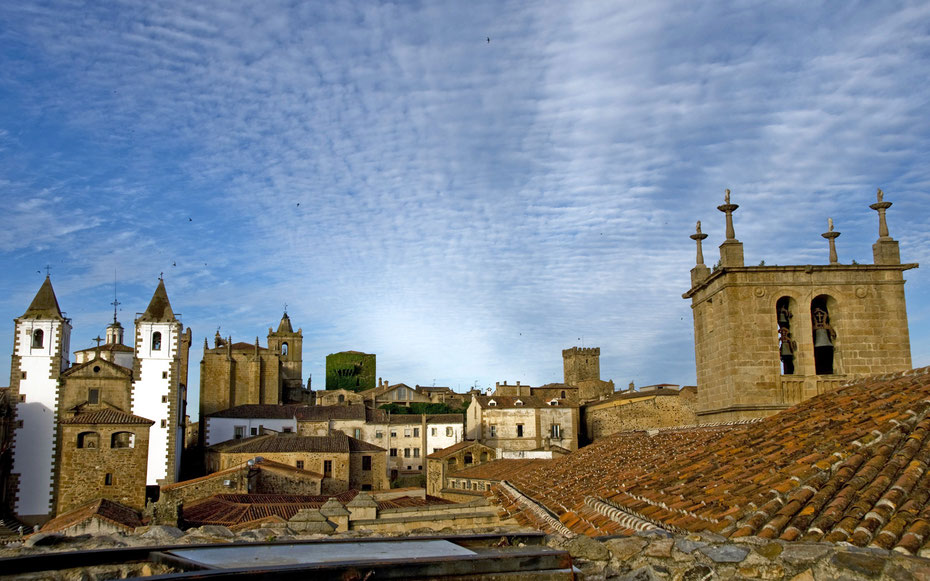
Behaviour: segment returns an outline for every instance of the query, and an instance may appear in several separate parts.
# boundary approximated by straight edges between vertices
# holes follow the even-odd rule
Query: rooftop
[[[915,553],[930,543],[930,470],[930,367],[863,379],[816,397],[766,419],[751,423],[616,434],[541,467],[529,467],[508,479],[516,489],[548,508],[562,523],[576,533],[591,535],[630,533],[629,520],[609,518],[603,506],[618,508],[620,513],[676,531],[710,531],[732,537],[754,535],[770,539],[840,542]],[[504,489],[496,490],[497,501],[524,523],[548,528]]]

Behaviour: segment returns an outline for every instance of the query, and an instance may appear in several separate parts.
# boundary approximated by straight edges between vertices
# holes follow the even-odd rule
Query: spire
[[[900,256],[898,244],[889,234],[885,212],[893,203],[884,200],[883,191],[880,189],[877,190],[877,202],[870,205],[870,208],[877,211],[879,216],[879,237],[873,246],[873,256],[875,264],[900,264]]]
[[[286,333],[294,333],[288,316],[286,310],[282,317],[277,330],[277,334]]]
[[[743,250],[742,243],[736,239],[733,223],[733,213],[739,206],[730,202],[730,189],[725,189],[725,203],[716,208],[726,214],[726,238],[720,247],[720,252],[721,258],[720,265],[723,267],[740,267],[744,266],[743,259]]]
[[[63,320],[64,318],[61,313],[57,298],[51,284],[48,274],[45,280],[41,286],[27,310],[24,314],[22,318],[45,319],[54,319]]]
[[[159,283],[151,300],[146,310],[138,320],[146,322],[176,322],[177,320],[173,312],[168,298],[163,279],[159,278]]]
[[[834,265],[838,264],[838,259],[835,244],[835,240],[841,233],[834,231],[834,224],[832,218],[828,218],[828,231],[820,236],[828,240],[829,244],[829,256],[830,264]]]

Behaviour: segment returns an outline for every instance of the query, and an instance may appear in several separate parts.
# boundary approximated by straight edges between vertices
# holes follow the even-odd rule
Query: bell
[[[789,315],[788,310],[783,308],[778,311],[778,322],[779,326],[788,326],[790,321],[789,320]]]
[[[832,347],[833,345],[830,335],[829,331],[826,329],[815,329],[814,334],[814,347]]]
[[[787,341],[783,342],[780,348],[780,356],[794,356],[790,345]]]

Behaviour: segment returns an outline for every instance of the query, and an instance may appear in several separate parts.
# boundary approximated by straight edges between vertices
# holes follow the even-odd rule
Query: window
[[[88,392],[88,403],[93,404],[99,404],[99,389],[95,388],[91,388]]]
[[[375,435],[376,439],[382,439],[383,437],[383,431],[379,430],[377,430]]]
[[[78,434],[77,443],[77,448],[95,449],[99,447],[99,434],[96,432],[83,432]]]
[[[397,457],[398,455],[398,449],[396,448],[391,448],[390,451],[390,456],[393,457]]]
[[[362,470],[365,471],[369,471],[371,470],[372,462],[372,458],[373,457],[365,455],[367,456],[362,456]]]
[[[21,377],[23,379],[27,379],[27,372],[25,371],[23,371]]]
[[[464,455],[464,465],[468,465],[473,463],[473,457],[471,453],[469,452]]]
[[[481,452],[480,457],[480,462],[482,462],[483,463],[488,461],[488,453],[486,452]]]
[[[520,438],[524,436],[524,425],[522,424],[517,424],[517,437]]]
[[[485,485],[485,489],[486,491],[490,491],[491,487],[491,485],[490,483],[486,483]]]
[[[117,432],[111,435],[111,448],[115,449],[130,448],[134,448],[134,438],[135,434],[131,432]]]
[[[304,469],[304,461],[302,460],[297,460],[296,463],[296,468],[300,469]]]
[[[834,344],[837,334],[831,323],[831,304],[836,302],[827,295],[820,295],[811,300],[811,317],[813,336],[815,371],[817,375],[832,374],[836,373],[834,366],[835,358],[835,349]]]
[[[44,331],[40,329],[36,329],[32,335],[32,348],[42,348],[44,343]]]
[[[167,371],[163,371],[162,374],[162,379],[168,379],[168,373]]]
[[[473,490],[477,491],[478,487],[478,484],[476,482],[472,482],[472,490]]]
[[[410,458],[411,456],[411,449],[409,448],[405,448],[404,451],[404,457],[406,458]]]
[[[397,437],[397,433],[396,430],[392,429],[390,432],[390,436],[391,438],[395,438]]]
[[[256,436],[258,433],[258,429],[255,427],[251,427],[250,430],[250,436]]]
[[[108,486],[112,485],[113,483],[113,478],[111,473],[106,473],[105,476],[105,480],[104,484]]]
[[[413,437],[419,437],[420,435],[420,428],[413,428]]]
[[[431,436],[436,437],[438,434],[438,430],[436,427],[432,427],[431,430]]]
[[[161,333],[156,331],[152,335],[152,350],[156,351],[161,350],[162,337]]]
[[[404,437],[410,437],[411,435],[411,430],[408,428],[404,430]]]
[[[241,439],[245,437],[246,430],[246,426],[235,426],[234,429],[234,438],[237,439]]]
[[[355,428],[354,431],[354,438],[359,439],[361,439],[361,429],[359,428]]]
[[[324,460],[324,477],[332,477],[332,460]]]
[[[454,433],[453,434],[453,429],[450,425],[450,427],[446,427],[446,437],[453,437]]]
[[[168,422],[168,420],[166,419],[162,419],[160,423],[161,428],[167,428]]]
[[[560,424],[552,424],[551,427],[551,435],[553,439],[561,439],[561,433]]]
[[[289,426],[287,426],[282,428],[282,433],[291,433],[293,432],[293,428]]]
[[[420,455],[420,449],[418,448],[413,448],[412,450],[414,459],[415,458],[418,458]]]
[[[490,430],[490,437],[494,439],[497,435],[497,426],[495,425],[491,425],[489,426]]]
[[[161,398],[162,403],[168,403],[168,397],[167,395],[163,395]]]
[[[345,396],[344,394],[340,394],[338,397],[338,403],[341,404],[345,402]]]
[[[447,466],[449,470],[452,470],[456,468],[456,460],[454,457],[450,458],[449,458],[447,462]]]
[[[288,344],[285,342],[283,342],[281,347],[282,355],[285,355],[285,357],[288,353]]]
[[[564,399],[566,398],[566,392],[567,391],[563,390],[561,392],[561,398]]]

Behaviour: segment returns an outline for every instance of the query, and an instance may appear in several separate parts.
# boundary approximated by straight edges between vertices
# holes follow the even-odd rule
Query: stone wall
[[[139,510],[144,509],[147,464],[149,441],[149,427],[142,425],[97,425],[61,424],[60,460],[58,465],[56,514],[63,514],[86,502],[100,498],[105,498]],[[111,436],[118,432],[129,432],[134,434],[134,447],[111,449]],[[78,434],[92,431],[99,435],[93,447],[77,448]]]
[[[696,390],[684,388],[681,392],[674,390],[670,393],[635,393],[613,398],[613,400],[587,405],[584,410],[585,432],[590,441],[601,438],[620,432],[693,425],[698,423],[693,407]]]
[[[303,462],[302,469],[325,475],[324,461],[332,461],[332,474],[323,478],[321,494],[338,494],[354,487],[350,475],[350,453],[330,452],[268,452],[260,454],[265,459],[283,464],[297,467],[299,462]],[[209,460],[208,467],[212,471],[219,471],[234,467],[254,458],[257,454],[249,453],[232,453],[209,451],[208,455]]]
[[[387,476],[386,458],[386,454],[382,452],[358,452],[350,454],[350,480],[352,487],[362,490],[370,489],[373,490],[380,490],[389,488],[389,484]],[[370,458],[370,468],[367,470],[363,469],[364,456]]]
[[[701,580],[722,579],[789,579],[796,581],[891,579],[898,581],[916,581],[930,578],[930,560],[879,549],[870,549],[824,543],[797,543],[764,540],[756,537],[746,537],[734,543],[721,537],[692,535],[675,537],[643,533],[637,536],[596,539],[582,536],[569,540],[559,537],[550,537],[550,545],[568,550],[584,579],[656,580],[661,579]]]

